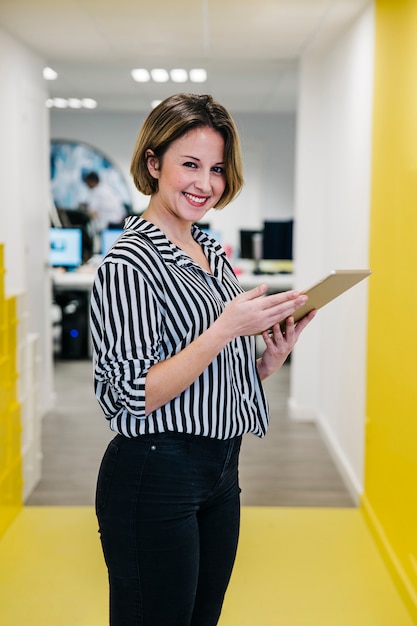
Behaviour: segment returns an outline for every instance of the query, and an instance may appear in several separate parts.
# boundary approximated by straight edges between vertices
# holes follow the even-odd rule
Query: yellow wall
[[[364,509],[413,617],[417,624],[417,0],[376,0],[376,39],[372,192],[370,257],[373,274],[370,284],[368,364],[368,385]]]
[[[4,248],[0,243],[0,537],[4,532],[22,507],[22,470],[21,447],[21,425],[20,406],[17,396],[17,301],[16,297],[5,298],[4,287]]]

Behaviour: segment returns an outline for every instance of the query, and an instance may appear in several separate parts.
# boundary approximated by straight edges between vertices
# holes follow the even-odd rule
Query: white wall
[[[370,5],[359,18],[335,41],[327,42],[326,24],[304,55],[301,64],[296,160],[296,227],[295,246],[296,284],[300,289],[308,286],[332,269],[368,267],[368,254],[370,195],[371,141],[374,21],[373,10]],[[320,311],[312,326],[305,332],[293,355],[291,381],[290,404],[294,417],[316,419],[322,430],[353,494],[358,495],[363,489],[363,471],[366,365],[365,360],[367,309],[367,284],[360,284]]]
[[[50,409],[52,401],[52,355],[50,325],[50,311],[51,289],[47,260],[48,244],[47,235],[49,202],[49,116],[45,104],[47,93],[42,75],[43,61],[0,29],[0,170],[1,174],[0,197],[0,242],[5,243],[6,281],[6,293],[27,292],[28,331],[39,335],[40,362],[39,403],[42,414]]]
[[[294,164],[295,142],[295,113],[262,116],[254,115],[234,115],[241,136],[245,170],[245,188],[232,205],[220,212],[213,212],[208,215],[212,227],[222,230],[224,242],[237,246],[237,229],[242,228],[258,228],[263,219],[286,218],[292,216],[294,208]],[[90,111],[51,110],[51,138],[56,139],[74,140],[85,142],[104,152],[107,157],[118,166],[125,178],[131,192],[135,211],[142,211],[147,206],[147,198],[138,193],[134,186],[129,173],[130,162],[137,136],[144,119],[143,115],[102,113],[98,110]]]

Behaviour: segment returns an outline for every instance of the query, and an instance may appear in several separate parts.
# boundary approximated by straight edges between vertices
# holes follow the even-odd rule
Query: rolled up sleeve
[[[160,342],[162,317],[160,307],[151,285],[137,269],[128,264],[106,262],[98,269],[94,283],[91,301],[91,327],[94,350],[94,365],[95,393],[107,419],[112,419],[125,410],[137,419],[145,419],[145,386],[147,373],[152,366],[161,359]]]

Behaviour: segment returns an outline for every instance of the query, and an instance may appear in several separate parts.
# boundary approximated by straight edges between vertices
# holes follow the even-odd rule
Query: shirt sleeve
[[[110,419],[125,410],[137,418],[145,418],[145,386],[147,371],[161,358],[160,343],[162,316],[160,307],[150,284],[137,269],[127,264],[106,262],[98,269],[92,292],[91,307],[91,325],[94,353],[95,392],[107,418]]]

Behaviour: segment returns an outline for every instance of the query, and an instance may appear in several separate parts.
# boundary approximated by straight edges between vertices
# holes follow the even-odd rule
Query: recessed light
[[[89,109],[95,109],[97,106],[97,101],[93,99],[89,98],[85,98],[81,101],[83,107]]]
[[[66,99],[57,97],[53,99],[54,106],[57,108],[66,108],[68,107],[68,103]]]
[[[167,70],[162,68],[156,68],[151,70],[151,74],[152,78],[155,82],[162,83],[167,82],[169,79],[169,75]]]
[[[194,68],[196,69],[191,69],[189,73],[190,79],[192,82],[201,83],[206,81],[207,79],[207,73],[205,69],[201,68]]]
[[[56,80],[58,76],[57,72],[51,68],[49,67],[45,67],[43,70],[43,76],[45,80]]]
[[[131,71],[131,74],[133,78],[136,82],[149,82],[150,80],[150,75],[148,70],[143,68],[136,68]]]
[[[94,99],[88,98],[81,99],[77,98],[58,98],[48,98],[45,103],[47,108],[57,108],[64,109],[69,107],[75,109],[87,108],[88,109],[94,109],[99,105]]]
[[[71,108],[77,109],[82,108],[83,105],[81,100],[77,98],[69,98],[68,101],[68,106]]]
[[[172,81],[178,83],[183,83],[187,81],[188,79],[188,74],[186,70],[181,68],[175,68],[177,69],[172,69],[170,72],[170,76]]]

